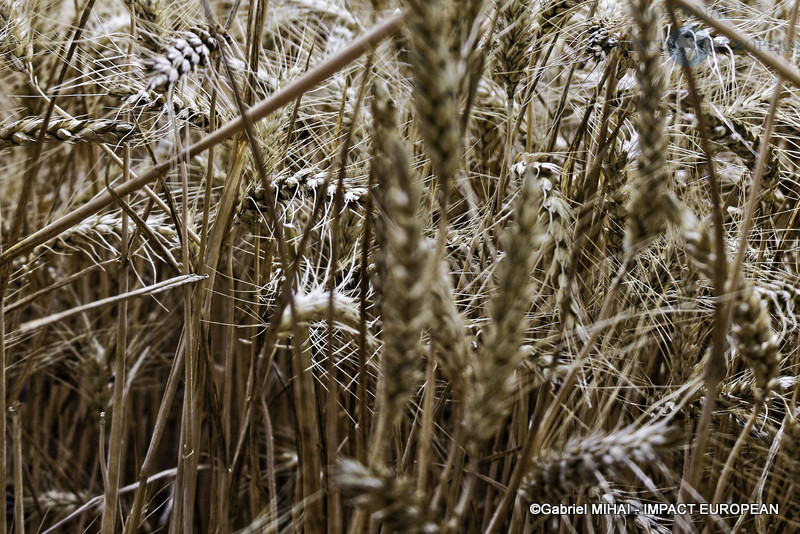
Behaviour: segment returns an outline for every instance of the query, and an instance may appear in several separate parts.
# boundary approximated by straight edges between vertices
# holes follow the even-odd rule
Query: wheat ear
[[[443,0],[407,0],[409,14],[408,22],[413,44],[413,61],[415,80],[414,95],[420,130],[433,166],[443,187],[447,187],[461,164],[463,148],[458,105],[460,81],[458,56],[454,55],[449,39],[447,12]]]
[[[528,497],[536,502],[558,502],[563,496],[577,494],[584,487],[607,487],[610,477],[618,476],[627,467],[643,464],[659,465],[663,463],[663,455],[668,453],[676,442],[676,432],[664,422],[638,427],[629,427],[607,435],[596,434],[585,438],[579,438],[568,441],[561,449],[544,454],[542,458],[535,461],[527,476],[524,490]]]
[[[135,139],[135,125],[111,120],[96,120],[58,119],[49,121],[44,140],[63,142],[85,142],[118,144],[124,141],[131,141]],[[36,117],[27,117],[0,128],[0,148],[35,143],[41,130],[43,119]]]
[[[147,86],[148,91],[168,92],[181,78],[208,64],[211,54],[218,49],[219,45],[216,39],[211,36],[208,31],[197,28],[191,31],[184,31],[180,37],[174,39],[163,55],[156,57],[148,68],[152,74]]]
[[[383,409],[394,419],[400,417],[406,402],[422,379],[421,365],[422,357],[421,335],[428,322],[427,300],[431,282],[429,263],[430,250],[422,234],[422,225],[416,213],[421,193],[420,184],[412,170],[407,152],[399,136],[395,108],[386,91],[379,82],[374,87],[372,110],[374,122],[373,143],[373,172],[381,187],[375,194],[381,213],[376,223],[376,232],[381,249],[382,271],[379,280],[379,289],[382,299],[382,316],[384,345],[381,357],[381,366],[383,377]]]
[[[539,214],[543,201],[543,186],[548,186],[539,176],[538,169],[531,164],[525,172],[513,214],[514,220],[501,237],[501,248],[503,255],[498,264],[496,276],[497,284],[496,294],[489,304],[488,315],[490,319],[483,344],[475,363],[476,372],[467,403],[467,426],[472,434],[476,445],[487,439],[499,428],[508,412],[515,387],[515,373],[524,356],[521,349],[526,331],[527,315],[533,301],[531,275],[545,231]]]
[[[638,161],[638,175],[630,200],[628,226],[624,244],[626,252],[630,255],[651,239],[661,234],[666,228],[666,219],[664,211],[664,203],[667,196],[667,183],[666,160],[667,139],[664,133],[664,117],[659,108],[663,92],[662,73],[659,65],[660,55],[652,45],[658,38],[658,20],[647,12],[649,0],[632,0],[631,5],[632,14],[639,31],[639,42],[645,44],[639,48],[639,60],[636,65],[637,81],[639,86],[636,127],[641,152]]]

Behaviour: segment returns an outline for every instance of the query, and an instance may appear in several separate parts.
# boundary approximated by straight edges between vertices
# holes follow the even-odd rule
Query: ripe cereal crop
[[[0,436],[0,476],[7,488],[0,533],[417,533],[421,534],[593,532],[758,533],[799,531],[800,247],[800,58],[796,25],[799,2],[734,0],[696,5],[693,0],[281,0],[170,2],[164,0],[0,1]]]

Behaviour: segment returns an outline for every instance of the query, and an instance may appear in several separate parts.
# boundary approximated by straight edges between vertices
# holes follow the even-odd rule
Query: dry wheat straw
[[[103,355],[99,350],[86,359],[82,368],[82,385],[84,393],[88,395],[94,412],[97,413],[109,410],[112,391],[110,387],[109,378],[111,375],[110,370],[101,359]]]
[[[294,100],[297,95],[309,90],[368,51],[399,30],[404,19],[404,15],[398,15],[381,23],[354,41],[347,47],[268,98],[247,110],[245,116],[231,121],[196,143],[184,149],[183,153],[159,164],[143,175],[133,179],[116,189],[119,195],[124,195],[143,188],[150,182],[165,174],[176,161],[198,155],[243,130],[246,122],[256,122]],[[96,213],[114,201],[110,194],[103,194],[58,220],[51,223],[0,254],[0,263],[4,264],[23,253],[63,232],[72,225]]]
[[[24,504],[23,481],[23,455],[22,432],[22,415],[20,412],[22,405],[17,401],[12,403],[8,410],[10,414],[12,431],[11,436],[13,444],[13,484],[14,522],[17,534],[25,534]]]
[[[692,74],[703,109],[688,111],[683,85],[690,77],[663,57],[641,56],[618,45],[632,22],[616,1],[402,0],[410,23],[396,47],[373,48],[406,20],[400,14],[359,39],[358,30],[399,2],[326,0],[206,2],[209,13],[227,17],[225,53],[232,75],[209,96],[186,75],[215,60],[181,33],[203,17],[195,5],[154,0],[96,1],[91,24],[72,59],[55,52],[78,24],[73,3],[0,1],[1,90],[7,127],[1,146],[47,140],[36,175],[25,178],[27,148],[5,151],[0,166],[6,205],[24,183],[36,185],[19,210],[25,240],[4,245],[1,262],[15,268],[1,311],[8,400],[24,397],[21,439],[13,443],[26,477],[15,482],[25,529],[91,531],[103,504],[104,423],[97,429],[96,412],[109,407],[109,355],[126,355],[123,401],[124,420],[120,486],[136,475],[137,451],[148,450],[139,477],[133,506],[126,496],[118,502],[127,533],[172,530],[318,531],[501,532],[661,532],[682,529],[673,517],[613,516],[534,518],[523,505],[535,501],[641,505],[698,498],[731,502],[748,495],[782,506],[780,516],[740,517],[734,530],[758,532],[793,528],[799,426],[789,411],[797,402],[798,261],[794,250],[800,202],[791,184],[798,143],[797,94],[785,91],[769,145],[760,132],[772,80],[750,55],[720,49]],[[702,401],[716,396],[701,377],[708,362],[718,301],[733,310],[732,349],[718,369],[730,368],[708,422],[694,431],[699,457],[713,455],[715,463],[691,466],[688,447],[674,438],[662,415],[668,408],[691,435]],[[203,216],[198,271],[217,277],[186,301],[150,291],[176,269],[180,239]],[[344,66],[374,48],[367,75],[387,82],[375,108],[394,100],[399,109],[355,122],[344,144],[346,118],[354,115],[360,66]],[[119,196],[102,192],[103,182],[121,174],[133,180],[114,184],[146,238],[133,240],[129,267],[142,293],[126,294],[111,266],[127,243]],[[785,13],[737,5],[731,24],[761,38],[784,26]],[[709,236],[707,161],[721,165],[724,235]],[[213,131],[176,158],[171,121]],[[41,132],[45,89],[58,86],[60,122]],[[140,188],[162,176],[160,206],[190,215],[185,222],[150,213],[155,192]],[[136,128],[100,136],[73,117],[98,117]],[[764,175],[756,212],[740,205],[755,170]],[[245,113],[232,101],[237,83],[262,102]],[[162,57],[154,77],[139,75],[137,54]],[[742,269],[714,272],[725,252],[742,252]],[[180,427],[194,427],[192,457],[180,456]],[[341,188],[322,189],[345,151]],[[506,179],[523,204],[492,196]],[[176,196],[175,162],[186,159],[185,188]],[[129,298],[126,317],[97,308],[120,300]],[[123,160],[101,142],[130,144],[130,159]],[[631,56],[641,59],[638,88],[627,72]],[[167,493],[152,481],[177,476],[177,492]],[[589,276],[583,284],[565,284],[568,268]],[[755,233],[743,246],[733,234],[749,228],[752,214]],[[193,477],[198,457],[208,458],[209,475]],[[195,414],[183,414],[173,405],[184,393]],[[661,109],[654,72],[669,91]],[[184,357],[194,371],[182,393]],[[449,192],[445,209],[436,211],[436,193]],[[769,51],[758,52],[770,67],[781,66]],[[625,266],[609,287],[607,278],[622,259]],[[711,138],[690,131],[704,120]],[[666,232],[674,222],[685,245]],[[718,530],[730,530],[735,520],[722,518]],[[187,145],[202,132],[186,127]],[[251,142],[237,138],[247,121]],[[464,128],[470,135],[470,151],[461,146]],[[524,475],[530,495],[518,494]]]

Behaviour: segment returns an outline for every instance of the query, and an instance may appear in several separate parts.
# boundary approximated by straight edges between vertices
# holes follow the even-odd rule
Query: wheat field
[[[698,532],[787,533],[800,531],[800,435],[799,242],[800,75],[796,1],[735,0],[697,5],[691,0],[206,0],[180,3],[163,0],[0,0],[0,413],[0,477],[7,484],[0,533],[535,533]]]

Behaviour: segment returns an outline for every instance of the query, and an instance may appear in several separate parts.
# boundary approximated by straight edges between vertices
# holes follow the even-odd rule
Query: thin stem
[[[5,322],[6,316],[5,298],[0,298],[0,480],[7,480],[7,409],[6,400],[7,390],[6,363],[7,363]],[[0,534],[6,534],[7,524],[6,526],[7,516],[6,507],[2,507],[2,511],[0,511]],[[3,250],[2,235],[0,232],[0,254]],[[0,228],[2,228],[2,209],[0,206]]]
[[[14,487],[14,519],[16,534],[25,534],[25,526],[23,496],[23,464],[22,439],[21,404],[15,401],[10,408],[12,423],[13,455],[14,459],[13,485]]]
[[[105,504],[102,517],[101,530],[103,534],[113,534],[115,530],[117,512],[118,496],[123,450],[124,424],[124,410],[123,393],[125,382],[125,361],[127,342],[128,309],[127,300],[123,299],[118,304],[116,351],[114,371],[114,387],[112,401],[112,417],[109,448],[108,465],[108,476],[105,489]],[[127,213],[123,211],[122,221],[121,246],[118,274],[119,293],[122,295],[128,292],[128,263],[128,218]],[[124,152],[124,177],[127,181],[130,164],[130,149],[126,146]]]

